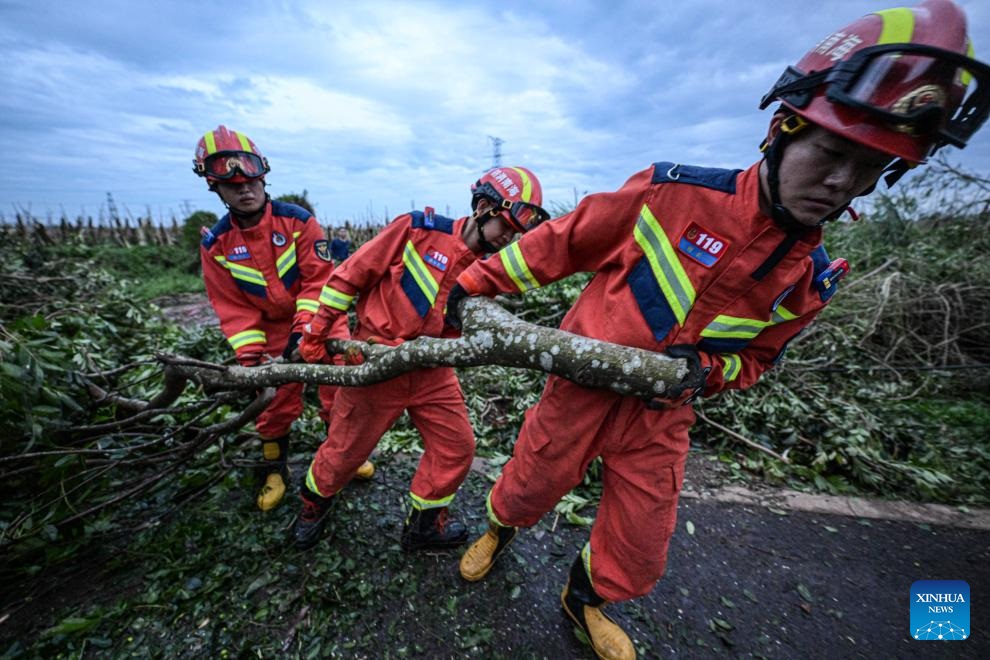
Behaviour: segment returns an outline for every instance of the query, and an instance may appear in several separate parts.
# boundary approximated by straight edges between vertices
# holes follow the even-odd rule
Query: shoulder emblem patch
[[[314,251],[317,257],[322,260],[328,262],[332,262],[332,258],[328,240],[318,240],[314,242]]]
[[[678,245],[678,249],[689,257],[708,268],[713,267],[726,252],[730,244],[719,236],[707,230],[696,223],[692,223],[681,236]]]
[[[277,231],[272,231],[272,242],[276,247],[280,247],[286,245],[287,239],[285,235]]]

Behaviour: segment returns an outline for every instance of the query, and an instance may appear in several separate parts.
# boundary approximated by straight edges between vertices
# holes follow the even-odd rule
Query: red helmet
[[[263,177],[270,169],[267,160],[253,142],[243,134],[221,125],[216,129],[206,133],[200,138],[195,151],[194,170],[199,176],[206,178],[211,187],[218,182],[239,183]]]
[[[990,67],[973,59],[972,45],[967,35],[965,13],[950,0],[925,0],[916,7],[884,10],[865,16],[828,36],[812,49],[793,67],[789,67],[762,101],[761,109],[777,99],[798,115],[841,136],[912,163],[918,163],[947,143],[961,148],[986,119],[990,108]]]
[[[491,212],[492,216],[500,214],[517,232],[527,232],[550,218],[549,213],[542,208],[542,190],[539,180],[530,170],[520,167],[495,167],[484,173],[482,177],[471,186],[472,196],[472,211],[477,208],[478,201],[485,197],[497,206]]]

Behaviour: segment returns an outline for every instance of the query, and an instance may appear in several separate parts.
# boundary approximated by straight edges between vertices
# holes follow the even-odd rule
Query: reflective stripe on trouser
[[[502,524],[525,527],[532,526],[581,480],[591,461],[600,454],[603,459],[603,493],[591,534],[591,576],[596,593],[610,601],[626,600],[648,593],[665,571],[667,550],[675,525],[677,504],[689,442],[687,433],[695,418],[690,406],[661,411],[649,411],[639,399],[585,388],[551,375],[539,403],[527,412],[511,459],[505,466],[490,495],[491,510]]]
[[[289,432],[292,422],[299,417],[303,409],[303,383],[288,383],[277,388],[275,398],[257,418],[255,424],[256,430],[262,438],[275,438],[283,436]],[[263,322],[261,326],[268,338],[267,350],[273,358],[281,355],[287,344],[291,328],[291,319],[275,322]],[[320,402],[320,417],[326,421],[330,418],[334,400],[338,386],[320,386],[318,390]]]
[[[334,405],[334,412],[327,438],[319,448],[310,467],[307,486],[324,497],[335,494],[351,479],[358,468],[368,457],[382,436],[406,409],[422,439],[424,451],[411,483],[410,493],[420,501],[430,502],[445,500],[453,495],[468,473],[474,453],[474,438],[460,386],[453,369],[446,367],[411,372],[372,386],[341,388]]]

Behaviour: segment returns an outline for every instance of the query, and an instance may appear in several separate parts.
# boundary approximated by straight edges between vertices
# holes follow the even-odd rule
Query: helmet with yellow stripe
[[[196,147],[194,158],[194,170],[198,176],[205,177],[211,189],[218,183],[239,183],[255,179],[262,179],[270,170],[267,160],[253,142],[244,134],[220,125],[215,130],[205,133],[200,139]]]
[[[917,165],[946,143],[961,148],[987,118],[990,107],[990,66],[973,59],[973,46],[967,34],[965,14],[952,0],[925,0],[915,7],[883,10],[868,15],[836,31],[814,46],[796,65],[788,68],[761,102],[761,109],[778,99],[788,111],[845,138],[903,160],[905,166]]]
[[[527,232],[551,217],[542,207],[542,188],[537,176],[525,167],[494,167],[487,171],[471,186],[472,196],[472,210],[476,210],[480,200],[484,198],[492,202],[491,216],[501,215],[512,228],[519,232]]]

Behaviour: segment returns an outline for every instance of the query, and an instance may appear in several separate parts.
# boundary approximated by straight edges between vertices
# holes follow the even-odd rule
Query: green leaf
[[[65,635],[75,633],[88,631],[94,627],[99,623],[100,619],[96,618],[69,617],[64,619],[58,624],[44,631],[42,636]]]
[[[595,519],[581,516],[573,512],[567,512],[566,517],[567,521],[574,525],[581,526],[591,526]]]
[[[690,521],[690,520],[686,522],[686,529],[689,535],[694,535],[695,531],[695,526],[692,521]]]
[[[725,620],[717,617],[712,619],[712,621],[716,627],[722,630],[729,631],[733,630],[734,626]]]
[[[797,583],[796,589],[802,598],[806,601],[810,603],[814,602],[812,595],[809,589],[802,583]]]

